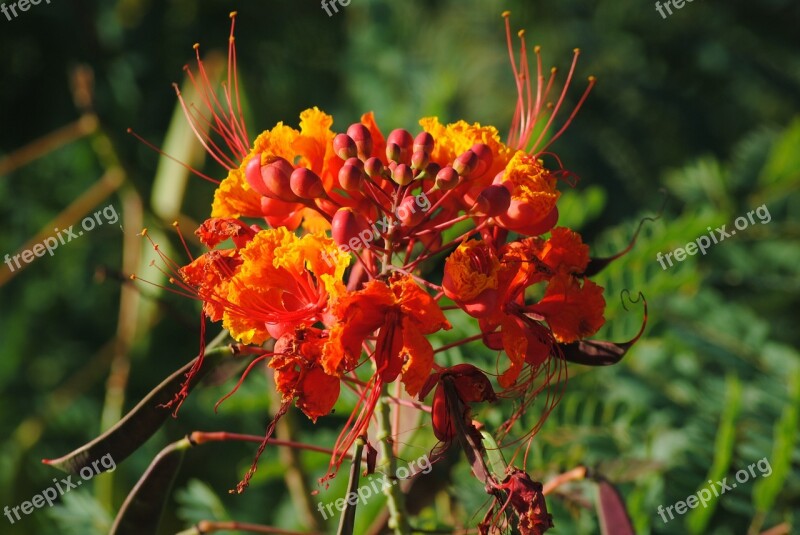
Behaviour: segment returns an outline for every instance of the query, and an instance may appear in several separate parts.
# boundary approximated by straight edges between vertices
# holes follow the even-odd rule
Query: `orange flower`
[[[278,340],[269,366],[275,370],[275,381],[278,391],[282,393],[285,402],[297,397],[296,405],[315,423],[317,418],[330,413],[339,396],[340,390],[340,378],[334,375],[328,375],[320,365],[322,349],[325,339],[319,329],[301,329],[293,333],[288,333]]]
[[[556,179],[543,165],[541,161],[522,151],[518,151],[508,164],[504,172],[495,178],[495,183],[506,187],[511,192],[511,203],[507,211],[497,217],[497,221],[504,227],[522,234],[532,236],[543,234],[552,228],[558,217],[556,202],[561,194],[556,189]]]
[[[538,313],[545,317],[556,338],[560,342],[572,342],[593,335],[604,323],[603,313],[605,306],[605,300],[603,296],[603,288],[584,278],[582,286],[578,279],[564,273],[560,273],[551,278],[544,296],[538,303],[527,309],[532,312]]]
[[[454,301],[469,314],[478,318],[491,314],[495,314],[501,305],[500,284],[499,276],[501,269],[501,264],[496,254],[484,241],[471,240],[461,244],[445,261],[444,273],[442,285],[445,295]]]
[[[378,375],[383,383],[393,382],[400,374],[407,392],[413,396],[419,392],[428,376],[433,365],[433,349],[425,335],[451,327],[438,305],[429,294],[417,285],[411,276],[394,276],[386,283],[376,280],[368,282],[362,290],[345,295],[336,301],[332,307],[332,314],[341,320],[330,329],[330,338],[323,351],[323,366],[328,374],[342,373],[355,367],[358,363],[364,341],[375,331],[379,329],[374,355]]]
[[[309,234],[299,238],[285,228],[260,231],[242,248],[232,252],[210,251],[181,270],[189,283],[200,283],[198,293],[206,304],[210,319],[218,320],[221,312],[223,324],[239,342],[259,345],[271,337],[278,337],[303,325],[310,326],[319,321],[324,321],[329,299],[345,292],[341,279],[350,259],[338,250],[330,238],[323,235]],[[220,266],[225,254],[229,260]]]

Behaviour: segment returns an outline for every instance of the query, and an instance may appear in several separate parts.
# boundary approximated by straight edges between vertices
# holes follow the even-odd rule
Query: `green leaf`
[[[720,481],[729,471],[736,438],[735,433],[735,426],[741,410],[742,386],[737,376],[729,375],[726,380],[726,388],[725,403],[714,447],[715,454],[712,466],[709,471],[707,479],[713,481]],[[687,516],[686,523],[689,532],[693,534],[706,533],[708,524],[716,508],[719,499],[716,495],[706,502],[707,507],[692,509]],[[706,488],[705,482],[697,491]]]
[[[784,486],[792,469],[791,464],[792,458],[798,439],[797,429],[800,424],[800,376],[795,372],[791,377],[791,386],[792,402],[786,405],[774,429],[774,436],[771,460],[768,464],[771,468],[771,474],[766,474],[753,485],[753,503],[757,512],[764,514],[771,510],[777,498]]]

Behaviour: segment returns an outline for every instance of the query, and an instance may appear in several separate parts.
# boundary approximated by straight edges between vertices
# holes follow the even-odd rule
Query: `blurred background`
[[[650,1],[355,0],[330,18],[317,2],[61,0],[32,6],[10,21],[0,16],[0,255],[14,255],[108,205],[118,216],[21,269],[0,268],[0,505],[13,507],[37,494],[63,474],[39,461],[69,453],[111,426],[157,384],[196,355],[199,337],[198,304],[155,287],[129,284],[129,272],[160,283],[149,243],[136,236],[143,226],[178,262],[186,259],[170,223],[177,219],[187,234],[208,215],[214,186],[184,172],[126,133],[128,127],[170,154],[221,179],[224,171],[204,157],[177,109],[172,82],[184,84],[183,66],[193,59],[192,44],[199,42],[212,75],[224,66],[231,9],[239,10],[236,37],[243,104],[251,135],[282,121],[294,127],[301,110],[315,105],[334,115],[339,131],[372,109],[385,132],[402,126],[416,133],[421,116],[493,124],[506,134],[516,97],[500,12],[511,9],[513,29],[525,28],[529,44],[542,44],[544,64],[567,70],[575,46],[582,52],[566,107],[571,110],[591,74],[599,81],[572,126],[552,148],[581,181],[562,196],[560,224],[578,229],[597,257],[623,250],[642,218],[664,211],[658,221],[646,223],[633,250],[594,279],[607,289],[608,321],[598,338],[622,342],[634,336],[642,319],[641,305],[622,305],[622,290],[646,295],[650,314],[646,333],[619,365],[597,370],[571,366],[566,394],[533,443],[527,469],[540,482],[582,464],[614,483],[624,498],[637,533],[790,533],[800,525],[800,329],[800,41],[800,4],[791,0],[692,2],[664,20]],[[344,475],[317,496],[308,495],[328,465],[325,454],[266,452],[250,489],[241,496],[227,494],[251,463],[255,444],[218,443],[189,450],[166,507],[160,533],[176,533],[203,519],[237,519],[299,531],[336,529],[308,510],[344,495]],[[119,506],[158,450],[194,430],[223,430],[261,435],[275,407],[272,385],[264,374],[255,374],[215,415],[212,405],[235,384],[235,379],[195,389],[178,415],[116,470],[66,495],[56,507],[37,510],[13,524],[0,517],[1,534],[106,533]],[[420,530],[441,533],[478,523],[487,505],[485,494],[463,461],[431,478],[432,491],[411,500]],[[558,533],[599,533],[592,484],[576,482],[547,499]],[[700,254],[663,270],[655,258],[741,216],[763,204],[771,215]],[[766,457],[771,468],[703,507],[663,523],[656,508],[666,507]],[[282,432],[313,444],[331,444],[355,401],[343,396],[334,415],[313,426],[297,411]],[[383,503],[378,497],[359,510],[357,533],[379,532]],[[435,443],[425,420],[405,456],[414,460]],[[493,359],[493,354],[450,352],[447,360]],[[481,413],[489,425],[502,421],[497,407]]]

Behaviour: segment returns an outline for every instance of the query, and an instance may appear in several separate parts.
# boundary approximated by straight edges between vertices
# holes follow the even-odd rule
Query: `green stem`
[[[364,447],[366,443],[365,437],[361,436],[356,440],[355,447],[355,452],[351,466],[348,492],[345,498],[346,502],[345,508],[341,517],[337,535],[352,535],[354,529],[356,508],[357,504],[350,503],[350,497],[356,495],[358,489],[359,479],[361,468],[361,460]]]
[[[410,535],[411,531],[405,506],[405,497],[396,478],[397,466],[396,458],[393,453],[391,427],[390,406],[382,396],[378,403],[377,411],[379,429],[378,436],[384,461],[382,465],[392,482],[393,483],[385,488],[384,492],[387,497],[387,503],[390,515],[389,526],[395,535]]]

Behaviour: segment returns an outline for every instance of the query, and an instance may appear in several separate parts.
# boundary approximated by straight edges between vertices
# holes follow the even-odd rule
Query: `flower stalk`
[[[397,460],[393,452],[393,442],[391,428],[390,406],[382,397],[378,403],[377,411],[378,423],[378,439],[380,443],[380,450],[384,461],[382,466],[392,483],[384,489],[384,493],[387,497],[387,506],[389,510],[389,528],[393,530],[394,535],[410,535],[411,530],[405,505],[405,497],[396,478],[397,468]]]

